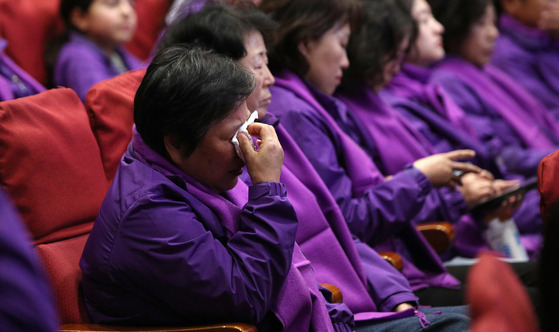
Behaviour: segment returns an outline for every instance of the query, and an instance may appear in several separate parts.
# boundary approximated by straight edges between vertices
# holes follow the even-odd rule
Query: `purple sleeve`
[[[393,235],[399,231],[402,224],[408,224],[421,208],[427,195],[432,188],[431,183],[417,170],[412,168],[399,173],[391,180],[370,189],[361,197],[354,197],[353,192],[353,185],[340,159],[334,142],[335,138],[331,137],[321,121],[298,112],[286,112],[281,118],[281,123],[286,128],[317,171],[340,207],[352,233],[356,235],[365,242],[372,243]]]
[[[170,311],[185,321],[196,323],[227,321],[241,321],[255,323],[262,321],[274,302],[290,268],[298,220],[291,205],[287,199],[284,185],[277,183],[262,183],[249,188],[249,202],[244,206],[240,218],[239,231],[230,238],[218,237],[206,229],[204,207],[197,207],[195,203],[188,204],[180,201],[171,201],[158,195],[150,195],[139,200],[126,213],[122,222],[131,226],[121,229],[111,251],[110,269],[114,283],[129,288],[128,293],[139,294],[150,303],[158,303],[146,311],[144,306],[138,308],[137,314],[147,311],[153,321],[161,321],[163,317],[170,317],[165,311]],[[86,252],[82,260],[82,269],[88,270]],[[110,298],[95,299],[111,307]],[[94,289],[86,293],[97,296],[98,290]],[[105,313],[119,308],[106,308]]]
[[[22,221],[4,194],[0,190],[0,210],[2,214],[0,225],[0,292],[2,300],[0,306],[0,325],[4,331],[56,331],[58,327],[57,315],[52,296],[52,291],[37,257],[31,246],[31,241],[28,237]]]
[[[545,71],[547,67],[545,62],[540,60],[541,54],[524,49],[520,47],[509,37],[505,35],[498,38],[496,44],[495,51],[491,58],[491,64],[498,68],[512,77],[516,78],[515,81],[521,85],[533,95],[542,103],[554,114],[556,118],[559,117],[559,99],[557,96],[557,91],[559,87],[554,87],[551,83],[547,81]],[[547,50],[552,54],[554,66],[559,60],[558,53],[559,49],[552,50]]]
[[[537,171],[537,167],[542,157],[553,151],[538,151],[533,149],[525,148],[515,135],[512,128],[505,122],[495,109],[484,100],[479,97],[474,91],[451,75],[437,74],[434,78],[463,110],[464,110],[471,125],[476,131],[477,135],[483,144],[487,147],[489,152],[498,160],[498,163],[503,165],[508,173],[514,173],[529,176],[534,176]]]
[[[355,246],[359,254],[367,280],[369,288],[369,293],[378,307],[379,311],[384,312],[390,311],[396,306],[401,303],[407,302],[417,304],[418,299],[411,290],[407,278],[399,271],[398,271],[369,246],[358,239],[354,238]]]

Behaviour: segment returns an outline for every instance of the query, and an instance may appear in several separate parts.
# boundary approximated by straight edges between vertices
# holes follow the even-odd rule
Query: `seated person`
[[[98,0],[85,0],[81,1],[69,0],[62,0],[60,4],[60,12],[66,26],[66,30],[48,45],[45,56],[47,69],[53,87],[62,86],[74,89],[80,98],[84,101],[87,92],[95,83],[127,71],[140,68],[142,63],[121,46],[131,40],[136,29],[137,21],[133,0],[116,0],[112,1]]]
[[[498,26],[500,34],[495,43],[495,50],[491,59],[491,64],[515,78],[515,81],[526,89],[542,103],[553,114],[555,118],[559,119],[559,69],[557,65],[559,61],[559,5],[558,1],[526,0],[495,0],[496,7],[502,10],[498,22]]]
[[[4,51],[7,46],[7,40],[0,38],[0,101],[5,101],[36,94],[45,90],[45,88],[30,75],[18,66],[9,56],[4,53]]]
[[[0,308],[0,326],[7,331],[38,331],[51,332],[57,330],[58,326],[57,312],[54,303],[52,291],[36,254],[31,247],[31,242],[23,223],[4,191],[0,190],[0,210],[2,214],[0,225],[0,260],[2,267],[0,271],[0,291],[2,295],[2,304]]]
[[[161,50],[148,69],[135,97],[134,118],[137,128],[128,150],[123,157],[113,183],[102,206],[85,248],[80,265],[83,271],[82,285],[87,309],[94,322],[136,325],[165,325],[213,323],[227,321],[241,321],[257,324],[259,330],[314,331],[350,331],[354,316],[345,305],[327,303],[319,292],[313,270],[295,242],[298,220],[287,195],[285,184],[279,183],[283,158],[283,151],[271,126],[255,123],[247,127],[249,134],[258,138],[256,151],[244,133],[237,134],[244,161],[237,155],[231,139],[249,116],[246,99],[254,90],[256,81],[244,66],[225,57],[196,47],[175,46]],[[469,323],[463,308],[447,308],[445,314],[432,318],[433,327],[452,326],[464,331]],[[418,323],[423,314],[411,308],[400,314],[398,322]],[[245,165],[253,184],[249,187],[237,179]]]

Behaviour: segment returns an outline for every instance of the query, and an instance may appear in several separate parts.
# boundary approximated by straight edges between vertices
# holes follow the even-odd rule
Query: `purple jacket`
[[[0,291],[2,299],[0,307],[0,325],[4,331],[39,331],[52,332],[58,329],[58,320],[50,286],[47,281],[43,268],[31,246],[31,241],[24,226],[23,222],[12,205],[8,197],[0,189],[0,210],[2,215],[0,225]]]
[[[322,295],[318,289],[311,266],[294,242],[298,219],[286,195],[284,185],[277,183],[263,183],[248,188],[241,180],[234,189],[221,194],[215,194],[189,177],[145,145],[136,132],[133,141],[123,157],[114,181],[102,206],[90,236],[86,244],[80,265],[83,272],[82,283],[87,311],[94,322],[135,325],[176,325],[242,321],[257,324],[260,330],[277,329],[280,322],[284,331],[303,331],[312,326],[318,331],[347,331],[354,317],[344,304],[332,308],[342,320],[334,322],[337,326],[333,327]]]
[[[360,258],[356,259],[350,233],[344,218],[337,204],[325,185],[297,144],[273,116],[268,116],[262,121],[274,125],[285,154],[284,171],[285,179],[281,179],[292,194],[294,190],[305,194],[309,189],[313,192],[304,195],[309,200],[318,202],[318,206],[312,210],[313,204],[302,199],[291,198],[300,221],[298,233],[310,227],[319,220],[326,218],[325,222],[330,224],[331,229],[344,247],[354,265],[363,263],[368,285],[372,288],[369,292],[381,311],[388,311],[398,303],[406,301],[413,301],[414,296],[402,286],[410,283],[413,290],[429,286],[446,287],[456,287],[459,283],[445,271],[438,257],[412,224],[405,225],[398,234],[378,245],[383,251],[391,251],[400,253],[404,261],[403,273],[398,272],[384,262],[378,260],[378,253],[355,237],[354,239]],[[332,243],[325,240],[320,244],[316,240],[311,241],[311,249],[307,251],[305,242],[297,236],[297,241],[312,263],[318,278],[318,263],[309,256],[309,252],[324,252],[324,243]],[[344,296],[344,301],[354,313],[361,312],[354,308],[346,295],[346,291],[342,289]],[[326,263],[325,258],[317,257],[319,261]],[[332,271],[326,274],[335,274],[335,266]],[[308,218],[300,218],[307,212]],[[402,273],[408,280],[402,280]],[[340,288],[340,282],[333,282]],[[288,178],[289,173],[295,176]],[[410,299],[402,301],[406,296]],[[359,298],[363,297],[361,292]]]
[[[425,138],[436,153],[446,152],[457,149],[471,149],[477,152],[474,163],[488,170],[498,178],[502,177],[502,170],[497,164],[494,157],[480,141],[477,136],[476,130],[469,125],[466,114],[441,87],[428,82],[431,74],[431,70],[406,63],[402,68],[401,72],[394,76],[389,85],[378,94],[382,100],[405,118],[405,121]]]
[[[410,226],[410,221],[415,219],[424,221],[451,220],[449,216],[440,215],[445,211],[457,211],[450,209],[423,209],[426,199],[433,199],[431,192],[432,186],[419,170],[409,167],[395,175],[393,179],[386,181],[369,156],[346,132],[340,128],[329,112],[333,110],[346,110],[339,116],[345,116],[349,114],[342,103],[333,98],[321,94],[291,72],[283,71],[276,78],[276,85],[272,87],[272,102],[268,111],[277,116],[314,167],[339,205],[352,233],[363,241],[375,246],[381,244]],[[431,206],[440,206],[439,202],[430,202]]]
[[[429,82],[431,70],[412,65],[406,64],[403,69],[379,95],[411,123],[413,127],[424,135],[435,148],[437,152],[445,152],[455,149],[468,148],[476,151],[475,163],[488,170],[497,178],[518,179],[517,175],[505,173],[505,167],[500,167],[494,157],[479,140],[474,129],[466,122],[466,114],[457,106],[446,92],[439,86]],[[541,232],[541,219],[539,211],[539,196],[535,190],[526,195],[523,204],[515,214],[515,220],[523,237],[526,247],[530,250],[537,250],[540,240],[534,240],[530,234],[536,234]]]
[[[315,170],[286,130],[273,115],[268,114],[262,121],[275,127],[285,154],[284,166],[281,180],[286,186],[299,219],[297,242],[314,267],[318,282],[326,282],[334,284],[342,290],[344,301],[354,313],[377,310],[382,311],[389,311],[398,304],[404,302],[416,302],[418,298],[411,292],[409,282],[402,274],[384,261],[376,251],[352,236],[337,204]],[[363,296],[367,293],[371,296]]]
[[[53,72],[53,82],[55,86],[62,86],[74,89],[83,102],[88,91],[94,84],[122,73],[122,72],[113,65],[108,55],[98,46],[92,41],[80,33],[74,32],[70,34],[70,41],[63,46],[58,55]],[[123,48],[119,47],[116,51],[123,61],[125,66],[128,70],[138,69],[142,67],[140,60],[135,57]]]
[[[499,24],[500,35],[496,42],[495,50],[492,56],[491,63],[511,76],[519,84],[523,86],[550,110],[558,120],[559,118],[559,41],[551,39],[545,31],[539,29],[526,27],[507,14],[503,14],[500,19]]]
[[[4,50],[7,46],[7,41],[0,38],[0,101],[5,101],[36,94],[45,90],[43,86],[11,60],[4,52]]]
[[[446,91],[467,115],[471,125],[475,129],[480,140],[486,144],[493,155],[502,160],[507,173],[514,173],[529,177],[535,176],[539,162],[545,156],[555,150],[559,140],[559,132],[557,124],[540,103],[521,88],[509,77],[491,65],[486,65],[482,70],[466,61],[455,57],[449,57],[437,66],[431,77],[431,82],[443,86]]]

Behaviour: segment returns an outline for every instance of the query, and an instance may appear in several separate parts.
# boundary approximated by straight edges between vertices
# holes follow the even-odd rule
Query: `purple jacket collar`
[[[438,65],[437,70],[446,70],[454,73],[480,96],[493,106],[515,131],[518,136],[526,146],[539,149],[551,148],[559,143],[559,128],[549,112],[532,96],[505,74],[490,64],[480,68],[462,59],[455,57],[450,57]]]
[[[99,46],[90,39],[85,36],[81,33],[77,32],[70,32],[70,40],[76,43],[88,45],[90,49],[95,50],[101,54],[107,63],[107,65],[115,71],[115,75],[119,74],[112,64],[108,54],[102,50]],[[138,69],[143,67],[141,61],[123,48],[124,47],[119,46],[114,49],[121,57],[126,67],[130,70]]]
[[[324,300],[317,287],[315,276],[309,261],[304,256],[296,243],[293,253],[292,266],[287,276],[276,303],[272,309],[285,327],[285,331],[302,331],[311,326],[315,327],[318,331],[330,331],[334,330],[327,311]],[[238,230],[238,222],[242,207],[248,200],[248,188],[244,182],[238,181],[237,186],[223,194],[218,194],[213,192],[187,175],[166,159],[148,147],[134,128],[132,146],[133,152],[139,160],[149,165],[168,177],[179,177],[186,182],[187,190],[202,203],[209,207],[219,218],[228,231],[229,236]]]
[[[383,164],[383,169],[390,174],[395,174],[403,169],[409,164],[428,155],[435,153],[429,142],[419,133],[413,128],[395,111],[388,105],[384,103],[376,93],[362,84],[354,84],[351,89],[345,89],[340,91],[337,95],[351,110],[361,122],[365,128],[367,133],[374,142],[380,155],[380,160]]]
[[[356,196],[362,196],[366,190],[385,181],[384,177],[379,171],[370,158],[361,148],[358,144],[353,141],[336,123],[335,121],[325,108],[321,105],[317,99],[324,99],[333,102],[333,97],[325,96],[304,81],[297,75],[287,70],[279,72],[276,76],[276,85],[282,87],[291,91],[310,105],[320,114],[331,130],[335,132],[340,139],[343,150],[342,152],[346,167],[353,184],[353,194]]]
[[[429,84],[429,80],[431,75],[432,70],[409,64],[405,64],[401,72],[394,77],[386,89],[400,96],[417,101],[417,102],[428,105],[435,110],[450,122],[454,127],[459,128],[474,137],[476,132],[468,124],[465,114],[446,92],[438,85]]]

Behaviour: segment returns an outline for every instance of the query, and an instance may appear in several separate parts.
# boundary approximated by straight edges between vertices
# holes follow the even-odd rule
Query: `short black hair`
[[[301,41],[310,40],[318,40],[337,23],[349,23],[353,32],[359,26],[361,11],[358,0],[263,0],[259,8],[279,23],[279,28],[274,31],[269,48],[270,68],[277,69],[285,67],[300,75],[305,75],[310,68],[305,57],[300,53],[298,46]]]
[[[246,36],[253,31],[261,32],[265,41],[271,32],[279,26],[265,14],[254,7],[251,8],[247,6],[239,7],[221,4],[216,4],[207,6],[199,12],[188,16],[176,22],[169,27],[164,35],[158,45],[158,49],[164,48],[178,43],[191,44],[195,44],[215,51],[218,53],[228,56],[235,60],[238,60],[245,56],[247,52],[244,46]]]
[[[460,46],[468,36],[472,25],[484,15],[488,5],[493,4],[493,0],[427,0],[432,10],[434,17],[444,26],[445,30],[443,37],[443,42],[446,53],[455,54],[459,53]]]
[[[159,51],[149,66],[136,94],[134,102],[134,120],[138,132],[149,147],[163,156],[168,157],[164,141],[165,136],[169,136],[175,146],[183,150],[186,157],[193,153],[205,136],[211,125],[224,119],[251,94],[256,85],[253,75],[243,66],[230,58],[196,46],[182,45],[175,45]]]
[[[409,45],[413,45],[417,34],[415,21],[411,15],[411,9],[405,8],[405,2],[409,2],[410,8],[412,0],[361,0],[362,12],[361,27],[351,35],[347,49],[350,66],[347,71],[349,75],[343,77],[355,78],[361,81],[372,82],[376,84],[382,83],[384,68],[388,62],[396,58],[400,47],[406,37],[409,37]]]

